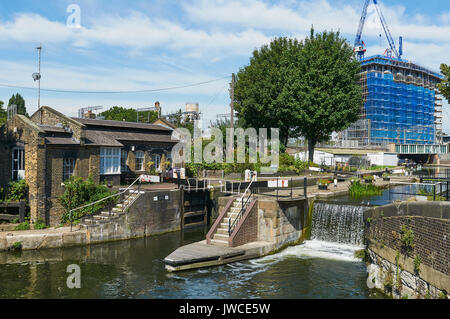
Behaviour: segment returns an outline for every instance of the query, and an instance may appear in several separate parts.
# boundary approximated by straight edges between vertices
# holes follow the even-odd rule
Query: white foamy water
[[[355,262],[360,262],[361,259],[355,258],[355,252],[364,248],[362,247],[348,244],[344,244],[332,242],[328,242],[317,240],[306,241],[301,245],[290,247],[277,254],[264,257],[252,262],[261,265],[271,264],[288,257],[307,258],[319,258]]]

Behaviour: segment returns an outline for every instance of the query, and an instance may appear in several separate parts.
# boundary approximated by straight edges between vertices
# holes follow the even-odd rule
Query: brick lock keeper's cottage
[[[126,184],[150,170],[146,163],[151,161],[155,163],[155,168],[159,169],[163,155],[170,161],[172,148],[178,141],[172,137],[173,130],[167,126],[130,122],[109,121],[92,119],[70,118],[51,108],[44,106],[29,118],[22,115],[17,115],[6,123],[0,130],[0,188],[12,181],[24,178],[29,186],[29,201],[31,218],[33,222],[39,219],[45,220],[50,226],[59,224],[63,209],[57,200],[64,192],[63,182],[71,176],[77,176],[87,179],[90,175],[96,183],[105,182],[115,185]]]

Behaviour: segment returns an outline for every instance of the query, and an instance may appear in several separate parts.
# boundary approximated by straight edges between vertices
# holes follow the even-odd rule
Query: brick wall
[[[242,219],[236,227],[236,231],[230,239],[229,239],[231,247],[235,247],[243,245],[248,243],[253,242],[258,240],[258,206],[256,202],[253,202],[248,208]]]
[[[450,233],[450,220],[425,217],[421,216],[398,216],[396,217],[386,217],[378,218],[370,222],[369,226],[366,231],[366,237],[393,249],[398,251],[402,251],[401,233],[401,225],[405,225],[414,232],[414,247],[409,256],[421,256],[422,263],[434,269],[447,275],[450,275],[450,238],[448,238]]]

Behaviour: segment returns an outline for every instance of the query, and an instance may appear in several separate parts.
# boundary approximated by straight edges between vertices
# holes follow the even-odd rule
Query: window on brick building
[[[120,174],[121,172],[121,150],[118,148],[101,148],[100,155],[100,175],[116,174]]]
[[[144,162],[145,154],[143,151],[137,151],[136,154],[136,171],[143,171],[145,170],[144,166]]]
[[[128,167],[127,163],[128,157],[128,152],[126,150],[122,150],[121,153],[121,171],[124,172],[128,171]]]
[[[12,149],[12,179],[13,181],[17,181],[25,178],[25,157],[24,148],[22,147],[17,147]]]
[[[76,161],[76,159],[74,158],[64,158],[63,163],[63,181],[67,181],[72,175],[73,177]]]

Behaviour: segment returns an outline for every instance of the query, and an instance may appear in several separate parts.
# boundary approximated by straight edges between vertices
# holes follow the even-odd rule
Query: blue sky
[[[37,70],[37,53],[34,47],[43,42],[42,87],[51,89],[93,91],[114,91],[154,89],[202,82],[227,77],[247,64],[253,50],[278,36],[289,36],[304,39],[313,23],[316,30],[338,30],[353,44],[363,4],[363,0],[294,0],[276,1],[254,0],[187,0],[181,1],[165,0],[135,1],[103,0],[55,1],[18,0],[0,2],[0,83],[31,87],[37,87],[30,75]],[[437,71],[441,63],[450,63],[450,2],[439,0],[420,1],[416,0],[381,0],[381,6],[394,38],[404,37],[405,58]],[[208,84],[174,91],[132,94],[77,94],[41,92],[41,104],[51,106],[73,117],[81,107],[102,105],[106,108],[116,105],[127,107],[151,107],[157,100],[161,102],[164,114],[183,108],[186,102],[199,102],[205,124],[215,119],[216,113],[226,113],[229,109],[228,78]],[[373,8],[369,8],[368,23],[362,35],[368,47],[368,54],[382,54],[387,45],[383,36],[381,44],[378,35],[383,32],[373,15]],[[0,99],[6,102],[12,94],[18,92],[24,95],[30,114],[37,109],[37,92],[32,90],[0,88]],[[71,4],[78,4],[81,10],[81,29],[69,28],[66,23],[69,15],[66,8]],[[449,105],[444,102],[446,109],[444,129],[450,134]]]

